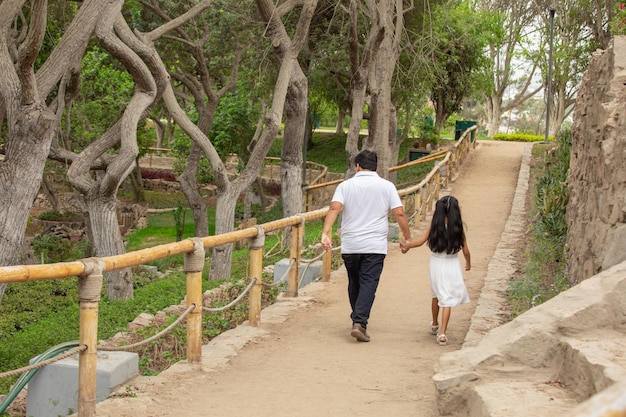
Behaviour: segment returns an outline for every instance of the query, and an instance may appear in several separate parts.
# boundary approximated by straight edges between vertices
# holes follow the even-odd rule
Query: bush
[[[557,139],[557,145],[552,147],[544,156],[536,184],[532,212],[530,244],[530,250],[522,278],[512,280],[509,290],[509,299],[511,303],[513,316],[518,315],[531,308],[544,302],[570,287],[571,283],[566,270],[566,255],[564,251],[567,234],[566,209],[569,198],[569,193],[566,185],[571,149],[571,132],[564,129]]]
[[[48,221],[71,222],[77,222],[83,220],[83,216],[81,213],[71,212],[65,212],[61,213],[56,211],[47,211],[42,213],[37,217],[41,220]]]
[[[175,182],[177,181],[176,176],[171,171],[158,169],[153,169],[141,168],[141,175],[143,179],[158,179]]]
[[[540,142],[544,140],[546,136],[538,135],[523,134],[517,133],[510,134],[495,134],[493,137],[494,140],[506,141],[525,142]],[[554,141],[554,136],[549,136],[549,141]]]
[[[75,242],[65,238],[51,234],[45,234],[34,237],[33,244],[33,250],[36,257],[44,263],[51,263],[72,261],[87,257],[91,251],[90,243],[85,239]]]

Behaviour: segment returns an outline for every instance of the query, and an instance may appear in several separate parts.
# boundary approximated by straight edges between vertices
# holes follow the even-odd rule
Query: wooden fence
[[[98,346],[98,309],[103,281],[103,273],[144,264],[175,255],[184,254],[184,269],[187,276],[186,301],[187,361],[192,364],[201,363],[202,329],[202,272],[204,267],[206,249],[249,239],[248,245],[251,283],[249,291],[249,324],[256,327],[261,321],[263,254],[265,233],[291,228],[290,262],[286,293],[286,297],[297,297],[300,271],[303,235],[305,222],[323,218],[328,211],[327,207],[316,210],[220,235],[201,238],[193,238],[114,256],[83,259],[79,261],[40,265],[25,265],[0,267],[0,283],[16,283],[41,280],[48,280],[78,277],[79,319],[79,342],[78,417],[95,417],[96,401],[96,365]],[[443,157],[423,181],[416,185],[399,191],[408,216],[418,222],[425,217],[427,210],[432,210],[432,204],[438,198],[440,187],[445,186],[475,143],[470,141],[469,132],[477,128],[474,126],[466,131],[450,150],[430,156],[431,160]],[[329,280],[331,265],[331,251],[326,251],[323,256],[322,280]],[[419,160],[390,169],[395,171],[423,162]],[[313,185],[311,189],[327,187],[327,184]]]

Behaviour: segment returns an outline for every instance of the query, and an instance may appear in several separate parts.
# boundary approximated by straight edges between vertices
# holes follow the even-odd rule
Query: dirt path
[[[460,175],[445,192],[454,194],[459,200],[465,222],[473,269],[464,274],[472,302],[453,309],[448,332],[449,344],[442,348],[428,332],[430,320],[430,296],[428,280],[428,249],[423,247],[402,255],[396,244],[391,244],[368,329],[373,341],[369,343],[357,343],[350,336],[349,306],[346,291],[347,279],[343,269],[333,273],[330,282],[311,284],[301,291],[298,303],[284,303],[285,317],[274,321],[263,313],[261,328],[240,327],[238,335],[206,347],[202,354],[206,363],[223,350],[234,349],[236,353],[227,354],[222,364],[204,365],[200,372],[194,372],[185,364],[154,378],[139,378],[131,383],[128,389],[135,392],[132,397],[107,400],[98,405],[97,416],[251,416],[266,417],[299,416],[437,416],[436,395],[432,378],[439,354],[461,348],[491,258],[498,243],[511,208],[525,144],[498,142],[482,142],[463,167]],[[423,222],[413,235],[418,236],[425,226]]]

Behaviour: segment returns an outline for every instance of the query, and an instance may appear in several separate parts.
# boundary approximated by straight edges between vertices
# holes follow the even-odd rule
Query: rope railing
[[[78,293],[80,313],[80,338],[75,347],[33,366],[37,368],[79,353],[79,368],[78,417],[95,417],[96,370],[97,351],[128,350],[150,343],[168,332],[187,318],[187,359],[190,364],[200,363],[202,350],[202,313],[222,311],[235,305],[248,294],[249,325],[258,326],[260,322],[262,289],[287,283],[285,297],[296,297],[301,281],[300,266],[305,263],[307,269],[315,260],[323,259],[322,282],[330,279],[331,256],[338,248],[323,252],[312,259],[301,258],[305,221],[323,219],[330,208],[326,207],[220,235],[189,239],[113,256],[90,258],[77,261],[42,265],[24,265],[0,267],[0,283],[14,283],[79,277]],[[145,264],[179,254],[185,254],[185,272],[187,276],[186,310],[168,327],[150,338],[132,345],[116,346],[98,346],[98,307],[103,279],[103,273]],[[251,282],[237,298],[226,306],[215,308],[202,307],[202,277],[206,249],[238,242],[249,238],[249,258]],[[407,214],[410,219],[420,219],[436,200],[440,189],[456,171],[474,143],[469,141],[469,132],[477,128],[474,126],[464,132],[460,139],[420,184],[397,191],[407,208],[410,197],[412,209]],[[280,231],[291,227],[290,265],[281,278],[272,285],[262,281],[265,237],[269,233]],[[25,367],[0,374],[1,378],[32,372],[31,367]],[[310,189],[324,188],[327,184],[314,184]],[[433,160],[444,155],[438,153],[432,155]],[[445,179],[440,172],[441,167],[445,167]],[[403,167],[393,167],[395,171]],[[331,182],[338,184],[341,180]]]
[[[193,304],[188,308],[173,322],[164,329],[149,338],[139,342],[133,344],[118,346],[112,346],[98,345],[96,350],[103,351],[129,351],[139,347],[144,346],[164,336],[170,332],[182,322],[191,312],[196,306]]]
[[[0,373],[0,379],[9,377],[18,376],[24,373],[31,371],[40,369],[46,366],[72,356],[83,351],[88,347],[85,346],[80,346],[70,349],[51,358],[40,362],[37,362],[32,365],[27,366],[6,372]]]
[[[212,313],[224,311],[232,307],[241,301],[250,291],[255,284],[256,284],[257,278],[252,278],[250,282],[246,288],[232,301],[225,306],[212,308],[213,307],[203,307],[202,309],[203,311]]]
[[[276,280],[272,283],[263,283],[263,286],[268,288],[272,288],[277,287],[284,283],[288,277],[290,271],[295,263],[293,260],[292,260],[281,277],[277,280]]]

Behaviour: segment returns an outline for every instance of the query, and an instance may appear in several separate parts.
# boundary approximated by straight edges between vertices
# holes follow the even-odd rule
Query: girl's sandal
[[[447,336],[444,334],[438,334],[437,337],[437,341],[439,345],[443,346],[447,345]]]
[[[439,325],[434,325],[431,321],[430,329],[430,333],[431,335],[435,335],[437,334],[439,329]]]

